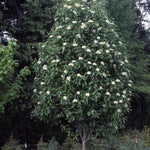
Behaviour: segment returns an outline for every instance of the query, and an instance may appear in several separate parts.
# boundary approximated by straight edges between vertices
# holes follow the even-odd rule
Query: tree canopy
[[[77,138],[80,134],[83,146],[83,150],[89,136],[94,133],[97,135],[99,130],[102,133],[109,130],[114,131],[119,128],[122,128],[126,119],[125,115],[129,110],[129,105],[131,93],[130,89],[132,85],[132,81],[130,79],[129,65],[125,53],[121,52],[126,50],[126,45],[120,40],[116,31],[117,26],[113,22],[108,16],[105,7],[105,1],[99,2],[95,0],[88,2],[86,0],[80,1],[71,0],[66,0],[57,11],[55,17],[55,23],[50,33],[49,38],[44,44],[43,42],[39,50],[39,59],[34,66],[36,75],[35,82],[35,87],[34,91],[38,102],[37,110],[40,117],[45,120],[54,119],[58,119],[62,129],[75,138]]]

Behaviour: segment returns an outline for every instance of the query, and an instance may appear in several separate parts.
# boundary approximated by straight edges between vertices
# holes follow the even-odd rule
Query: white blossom
[[[79,73],[78,72],[77,77],[81,77],[83,76]]]
[[[127,72],[122,72],[121,74],[125,76],[127,76]]]
[[[46,46],[44,45],[40,46],[43,48]]]
[[[71,80],[71,77],[67,76],[69,77],[66,77],[66,80],[69,81]]]
[[[68,71],[66,70],[64,70],[64,72],[66,75]]]
[[[61,36],[57,36],[58,39],[61,39]]]
[[[113,63],[113,59],[112,60],[111,58],[110,63]]]
[[[105,45],[107,43],[103,42],[99,42],[100,45]]]
[[[115,85],[115,81],[111,81],[113,82],[110,84]]]
[[[87,52],[91,52],[91,50],[90,49],[86,49]]]
[[[107,90],[106,95],[110,95],[110,94]]]
[[[42,104],[40,103],[42,102],[37,102],[38,105]]]
[[[68,5],[67,8],[69,9],[73,7]]]
[[[76,103],[77,101],[77,99],[73,99],[73,103]]]
[[[82,60],[83,60],[83,57],[80,57],[77,59]]]
[[[101,63],[104,67],[104,62],[102,62]]]
[[[120,82],[120,80],[118,79],[116,79],[116,82]]]
[[[116,68],[116,64],[113,64],[113,67]]]
[[[68,43],[63,43],[64,46],[68,45],[66,44]]]
[[[70,24],[67,28],[67,30],[70,30],[71,28]]]
[[[106,49],[106,53],[109,53],[111,51],[107,50]]]
[[[63,99],[66,100],[67,100],[67,96],[63,96]]]
[[[101,85],[99,88],[101,91],[103,89]]]
[[[77,34],[76,37],[80,38],[82,36],[79,34]]]
[[[120,93],[116,93],[117,96],[120,96]]]
[[[42,91],[40,91],[39,94],[42,94]]]
[[[81,23],[81,27],[82,29],[86,28],[86,24],[85,23]]]
[[[100,39],[100,36],[98,36],[97,39]]]
[[[48,96],[50,93],[50,91],[45,92],[47,93]]]
[[[94,43],[97,44],[99,42],[96,40],[94,40]]]
[[[128,105],[129,104],[124,104],[124,108],[125,106],[127,109]]]
[[[126,90],[125,91],[124,89],[123,94],[126,94]]]
[[[87,22],[92,23],[93,23],[93,20],[90,20]]]
[[[74,66],[74,64],[73,63],[69,63],[68,66]]]
[[[90,95],[90,93],[86,93],[85,96],[89,97]]]
[[[47,70],[47,65],[44,65],[43,68],[43,70]]]
[[[77,95],[80,95],[80,91],[77,91]]]
[[[97,27],[97,31],[100,31],[101,30],[100,26],[98,29]],[[99,42],[99,44],[100,44],[100,43]]]
[[[87,48],[85,47],[87,46],[82,46],[83,49]]]
[[[86,73],[89,75],[92,73],[89,71]]]
[[[101,74],[105,77],[106,77],[106,74],[104,73]]]
[[[131,87],[132,86],[130,83],[127,85]]]
[[[116,111],[120,113],[121,111],[121,109],[119,109]]]
[[[119,100],[119,103],[123,103],[123,101],[121,100]]]
[[[85,10],[84,6],[83,8],[80,9]]]
[[[89,10],[90,12],[94,14],[95,12],[96,11]]]
[[[56,58],[55,62],[59,62],[61,60],[57,59]]]
[[[72,63],[75,63],[76,61],[77,60],[72,60]]]
[[[75,4],[76,7],[80,7],[80,4],[76,3]]]
[[[97,64],[95,63],[93,63],[93,66],[97,66]]]
[[[77,15],[77,12],[75,11],[72,12],[76,15]]]
[[[118,104],[118,101],[115,101],[112,103],[117,104]]]
[[[52,35],[48,36],[51,38],[54,36]]]
[[[98,50],[97,49],[96,54],[101,54],[101,52],[102,51]]]
[[[73,24],[77,23],[77,21],[72,21]]]
[[[78,46],[78,44],[74,42],[73,45],[74,47]]]
[[[119,44],[122,45],[122,43],[123,42],[119,41]]]
[[[45,85],[45,82],[41,82],[41,85]]]
[[[41,62],[42,61],[38,60],[37,64],[41,64]]]
[[[83,2],[87,2],[87,0],[82,0]]]
[[[92,64],[91,61],[88,61],[87,64]]]
[[[99,72],[101,70],[98,68],[96,68],[96,71]]]
[[[35,94],[37,91],[37,89],[32,90],[34,91]]]

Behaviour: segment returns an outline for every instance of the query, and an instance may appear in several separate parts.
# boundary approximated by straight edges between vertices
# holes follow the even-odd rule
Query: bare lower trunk
[[[82,143],[82,150],[86,150],[86,144],[90,136],[90,134],[88,126],[85,122],[81,123],[77,123],[77,126],[79,133]]]
[[[84,140],[82,140],[82,150],[86,150],[86,141]]]

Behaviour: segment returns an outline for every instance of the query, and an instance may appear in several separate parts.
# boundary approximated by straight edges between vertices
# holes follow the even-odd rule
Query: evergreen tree
[[[27,129],[29,125],[29,120],[31,112],[33,108],[33,104],[31,100],[32,94],[33,93],[32,89],[32,85],[34,81],[34,72],[32,72],[32,67],[33,59],[37,57],[38,57],[37,50],[37,43],[43,41],[47,36],[47,34],[51,28],[52,25],[54,21],[53,20],[53,13],[52,6],[55,4],[50,0],[38,0],[34,1],[30,0],[7,0],[3,1],[0,4],[0,13],[1,17],[0,22],[0,27],[1,35],[3,35],[4,31],[11,37],[15,39],[17,39],[17,46],[18,44],[17,52],[14,58],[18,60],[18,66],[15,70],[14,76],[18,76],[18,75],[21,71],[23,68],[27,68],[31,71],[31,75],[25,76],[24,77],[21,82],[21,86],[19,88],[19,96],[13,101],[13,105],[9,105],[9,107],[12,107],[12,110],[16,109],[15,112],[18,112],[19,119],[17,121],[21,122],[20,123],[19,132],[20,137],[19,137],[23,143],[27,141]],[[6,40],[1,40],[4,41]]]
[[[69,136],[73,136],[76,140],[80,136],[82,143],[82,150],[86,150],[86,144],[91,134],[98,135],[107,131],[114,131],[118,128],[122,128],[126,118],[125,114],[129,111],[129,104],[131,93],[130,89],[133,81],[129,80],[130,72],[128,68],[128,61],[123,51],[126,51],[126,45],[122,43],[121,39],[119,40],[114,23],[108,18],[106,9],[105,8],[105,1],[99,2],[95,0],[88,2],[85,0],[65,0],[57,12],[55,18],[56,21],[53,27],[48,40],[44,43],[43,43],[39,49],[39,60],[35,63],[36,83],[34,91],[37,101],[37,113],[42,120],[58,119],[61,127]]]
[[[147,112],[148,104],[150,93],[149,89],[150,87],[149,63],[149,55],[145,50],[145,41],[146,35],[141,23],[142,23],[142,16],[139,10],[138,11],[136,0],[122,0],[121,2],[118,0],[107,0],[107,10],[108,10],[111,17],[113,17],[115,22],[118,26],[118,28],[121,34],[119,36],[123,38],[127,46],[127,53],[131,64],[130,69],[133,77],[134,83],[134,95],[132,104],[133,106],[133,110],[134,110],[131,116],[130,115],[131,120],[130,123],[135,127],[143,127],[146,123]],[[140,118],[140,122],[138,121]]]

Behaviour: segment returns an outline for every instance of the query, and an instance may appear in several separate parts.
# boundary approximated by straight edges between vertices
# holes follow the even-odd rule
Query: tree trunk
[[[86,150],[86,140],[82,139],[82,150]]]

